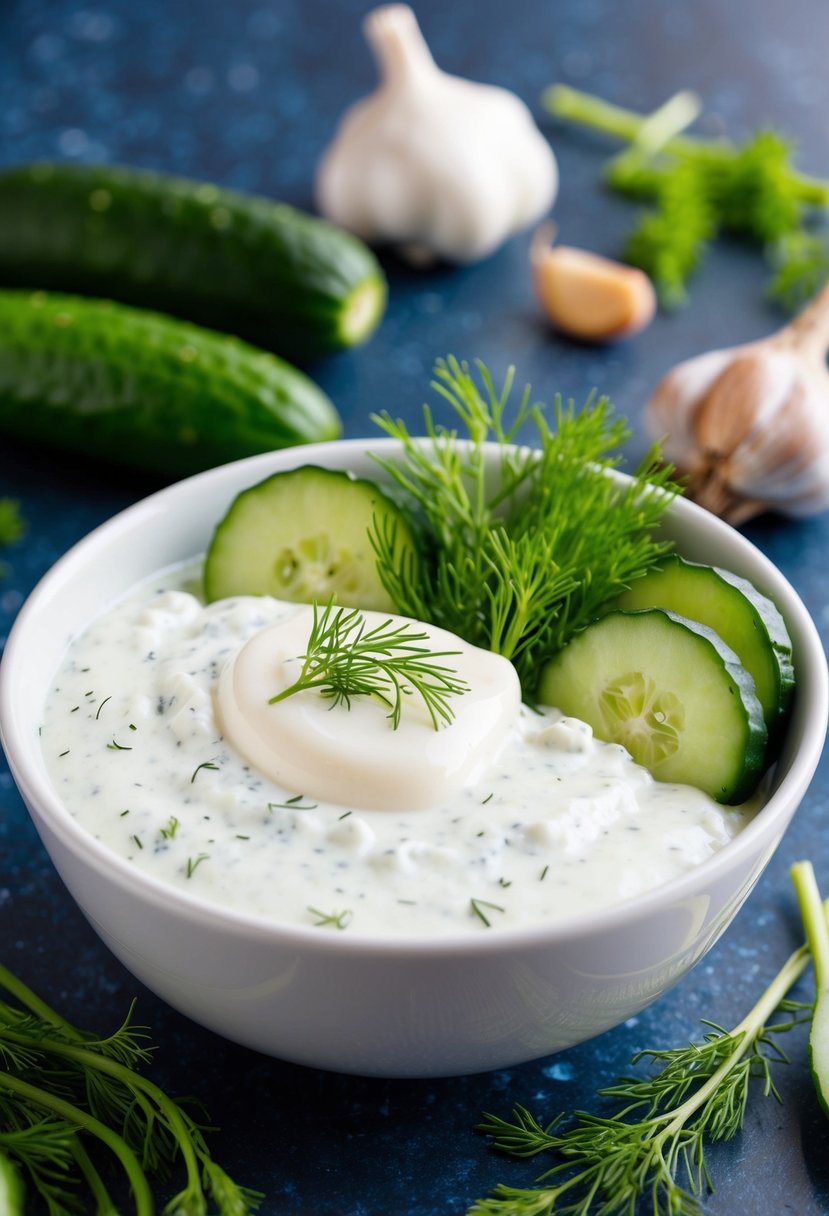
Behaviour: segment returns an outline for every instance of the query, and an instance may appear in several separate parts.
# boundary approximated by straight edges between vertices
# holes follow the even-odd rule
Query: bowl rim
[[[78,541],[43,575],[21,607],[9,633],[0,667],[0,738],[13,776],[37,826],[39,817],[73,854],[79,855],[109,881],[116,880],[159,908],[185,920],[211,924],[237,935],[315,952],[399,957],[474,956],[574,941],[636,923],[700,893],[700,886],[710,886],[754,851],[774,848],[808,787],[820,758],[829,719],[829,671],[818,631],[802,600],[783,574],[755,545],[724,522],[681,496],[671,504],[667,518],[676,512],[690,524],[701,523],[761,567],[775,585],[775,601],[799,642],[798,664],[808,672],[812,692],[802,740],[781,783],[747,825],[723,847],[697,867],[657,887],[599,910],[545,924],[500,928],[484,935],[461,930],[430,937],[427,933],[383,936],[350,928],[346,934],[324,934],[315,926],[287,924],[221,905],[177,887],[135,867],[92,836],[70,815],[35,760],[36,737],[28,739],[14,710],[16,681],[20,678],[41,604],[59,593],[63,581],[96,557],[111,541],[158,511],[187,498],[210,482],[217,482],[217,495],[231,485],[251,485],[277,469],[338,459],[333,467],[347,467],[341,456],[393,455],[401,445],[394,439],[360,438],[278,450],[221,465],[159,489],[109,518]],[[627,481],[629,475],[613,471],[613,476]]]

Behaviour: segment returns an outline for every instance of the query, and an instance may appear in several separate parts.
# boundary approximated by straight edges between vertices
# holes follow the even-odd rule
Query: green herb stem
[[[684,91],[676,94],[650,115],[640,114],[563,85],[554,85],[543,94],[544,105],[552,115],[611,135],[629,145],[605,164],[604,179],[615,190],[634,198],[651,200],[654,205],[640,214],[622,255],[653,278],[663,307],[674,308],[687,302],[686,281],[699,264],[710,242],[721,233],[734,233],[760,246],[775,272],[768,293],[789,309],[801,307],[829,276],[829,239],[809,225],[810,213],[829,208],[829,180],[804,175],[793,168],[791,144],[770,130],[760,131],[739,147],[726,139],[708,139],[681,133],[695,115],[696,98]]]
[[[90,1158],[79,1137],[75,1136],[72,1141],[71,1150],[79,1171],[83,1177],[95,1202],[95,1216],[120,1216],[118,1209],[114,1203],[101,1177]]]
[[[548,1216],[560,1210],[571,1216],[631,1216],[645,1195],[654,1216],[691,1216],[699,1211],[697,1196],[710,1181],[705,1161],[704,1141],[730,1138],[743,1123],[750,1077],[761,1078],[765,1094],[778,1096],[770,1075],[770,1060],[786,1060],[774,1037],[804,1021],[803,1006],[786,998],[809,962],[809,947],[805,945],[794,951],[751,1010],[730,1033],[715,1027],[702,1044],[673,1050],[639,1052],[664,1066],[656,1075],[645,1079],[625,1078],[599,1093],[622,1102],[619,1112],[605,1118],[578,1111],[573,1124],[560,1132],[561,1115],[545,1128],[523,1107],[515,1107],[512,1122],[487,1114],[478,1129],[492,1136],[494,1147],[515,1157],[530,1157],[551,1149],[560,1159],[532,1188],[497,1187],[491,1197],[475,1202],[468,1216]],[[769,1023],[777,1009],[793,1012],[790,1019]],[[566,1207],[557,1206],[566,1193]]]
[[[69,1038],[80,1041],[83,1037],[78,1031],[35,993],[5,966],[0,962],[0,986],[17,999],[25,1008],[29,1010],[40,1020],[58,1029]],[[0,1019],[3,1011],[0,1006]]]
[[[31,1180],[54,1216],[66,1216],[62,1198],[81,1180],[95,1199],[99,1216],[116,1216],[116,1210],[78,1134],[89,1133],[104,1142],[119,1158],[133,1185],[136,1216],[149,1216],[153,1209],[145,1174],[166,1174],[177,1158],[183,1163],[186,1185],[165,1207],[166,1216],[208,1216],[207,1191],[217,1203],[219,1216],[245,1216],[257,1208],[262,1196],[236,1184],[213,1162],[200,1128],[178,1104],[137,1070],[152,1058],[143,1029],[132,1025],[132,1007],[123,1025],[107,1038],[97,1038],[73,1028],[0,963],[0,983],[18,1000],[20,1008],[0,1000],[0,1188],[14,1186],[4,1162]],[[1,1113],[17,1108],[25,1126],[18,1127],[13,1114],[6,1120]],[[34,1110],[49,1112],[61,1121],[35,1119]],[[23,1216],[12,1209],[8,1216]]]
[[[136,1155],[121,1136],[85,1111],[56,1095],[0,1070],[0,1088],[31,1104],[51,1112],[67,1122],[94,1136],[109,1148],[120,1162],[129,1180],[133,1194],[136,1216],[154,1216],[154,1204],[147,1179]]]
[[[829,991],[829,925],[827,918],[829,904],[822,901],[812,863],[808,861],[801,861],[794,864],[791,869],[791,876],[795,889],[814,969],[816,986],[819,992]]]
[[[189,1187],[194,1193],[201,1194],[199,1159],[192,1142],[192,1133],[179,1108],[160,1088],[143,1076],[115,1060],[83,1047],[44,1038],[36,1039],[22,1035],[16,1035],[12,1032],[4,1036],[7,1040],[72,1062],[87,1070],[106,1074],[133,1092],[146,1097],[159,1113],[175,1139],[185,1167]],[[56,1114],[61,1112],[55,1107]]]
[[[605,133],[625,142],[636,143],[655,115],[645,114],[613,104],[593,95],[566,85],[555,84],[542,93],[542,105],[554,117]],[[726,159],[738,152],[736,145],[727,139],[714,139],[676,134],[655,144],[655,149],[677,157],[692,160],[707,160]],[[819,207],[829,206],[829,180],[810,176],[789,168],[786,175],[798,198],[803,203]],[[654,113],[673,116],[680,111],[680,101],[690,115],[692,94],[682,91]],[[673,105],[677,106],[676,112],[667,109]]]
[[[0,1149],[0,1211],[9,1216],[24,1216],[24,1190],[22,1181],[19,1173],[12,1162]]]

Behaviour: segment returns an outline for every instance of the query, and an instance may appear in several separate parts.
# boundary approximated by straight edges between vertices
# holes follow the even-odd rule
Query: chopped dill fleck
[[[250,839],[251,838],[247,835],[243,835],[237,834],[235,839],[246,841]]]
[[[269,812],[277,809],[308,810],[317,808],[318,804],[310,804],[300,805],[304,795],[299,794],[289,799],[285,803],[272,802],[268,802],[267,807]]]
[[[124,745],[119,744],[114,738],[111,742],[106,745],[108,749],[113,750],[133,750],[130,746]]]
[[[71,749],[67,749],[61,753],[59,753],[59,758],[61,758],[69,754],[70,750]]]
[[[498,885],[505,889],[511,886],[513,881],[507,880],[502,877],[501,876],[498,880]]]
[[[189,782],[193,784],[199,771],[203,769],[214,771],[219,771],[219,766],[214,762],[210,761],[201,763],[194,771]]]
[[[351,911],[346,909],[341,912],[324,913],[317,909],[309,906],[306,910],[319,919],[314,922],[316,926],[332,926],[340,930],[344,930],[350,921],[352,915]]]
[[[129,729],[132,731],[137,731],[137,726],[131,723],[129,725]]]
[[[505,909],[503,906],[497,905],[488,901],[470,898],[470,909],[471,913],[479,918],[487,928],[491,927],[491,922],[481,909],[485,908],[504,913]]]
[[[486,805],[493,797],[494,796],[494,792],[490,792],[490,793],[486,798],[482,800],[482,805]]]
[[[201,853],[194,859],[192,858],[188,858],[186,870],[186,878],[191,878],[196,869],[203,861],[208,859],[209,854]]]
[[[123,817],[127,816],[130,812],[129,809],[126,809],[121,812],[120,813],[119,817]]]
[[[137,834],[133,834],[131,838],[139,849],[143,849],[143,844],[140,838]]]
[[[348,810],[338,817],[339,822],[340,821],[352,815],[352,811]]]
[[[545,865],[541,872],[539,881],[543,881],[546,877],[549,870],[549,865]]]
[[[77,705],[71,709],[70,712],[71,713],[77,712],[81,706]]]
[[[173,839],[180,824],[180,822],[175,816],[171,815],[166,826],[161,828],[160,831],[162,838],[167,839]]]
[[[111,701],[111,696],[107,696],[99,705],[95,717],[96,722],[99,719],[101,711],[110,699]]]

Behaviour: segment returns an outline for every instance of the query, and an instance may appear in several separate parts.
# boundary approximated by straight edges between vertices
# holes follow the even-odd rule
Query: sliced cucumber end
[[[339,330],[342,343],[345,347],[357,346],[366,342],[376,329],[384,313],[387,297],[387,287],[385,279],[379,271],[358,284],[350,293],[343,308]]]

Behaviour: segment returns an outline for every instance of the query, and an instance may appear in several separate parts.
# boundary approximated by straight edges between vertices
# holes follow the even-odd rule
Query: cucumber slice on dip
[[[769,735],[774,736],[782,725],[790,705],[794,682],[791,641],[782,616],[774,603],[758,591],[749,581],[722,569],[689,562],[678,556],[672,556],[635,583],[615,603],[621,609],[663,608],[700,622],[713,629],[736,654],[754,679]]]
[[[634,613],[614,611],[585,629],[543,667],[538,699],[590,724],[597,738],[621,744],[659,780],[695,785],[723,804],[743,801],[755,788],[763,769],[767,732],[753,680],[736,656],[710,628],[659,608]]]
[[[207,601],[240,595],[267,595],[292,602],[326,602],[333,596],[339,605],[392,612],[395,606],[377,575],[376,558],[368,531],[392,529],[400,561],[414,570],[418,555],[407,517],[376,483],[356,478],[344,471],[307,466],[276,474],[240,493],[215,531],[206,558],[204,576]]]

